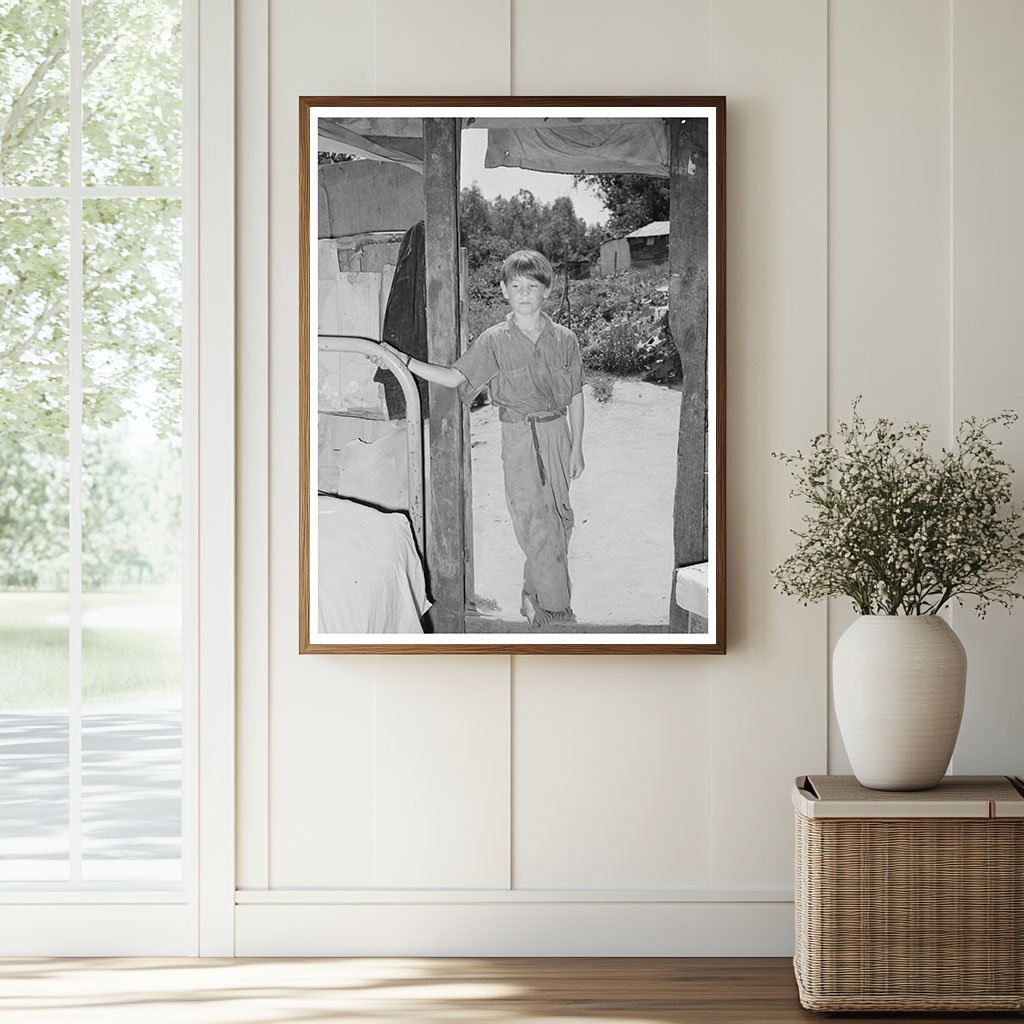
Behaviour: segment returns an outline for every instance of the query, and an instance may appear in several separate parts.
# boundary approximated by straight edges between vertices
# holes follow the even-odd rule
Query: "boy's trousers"
[[[517,540],[525,555],[523,593],[530,596],[546,611],[560,611],[570,608],[571,585],[568,568],[568,546],[574,521],[569,499],[569,462],[571,446],[568,426],[565,414],[512,421],[515,415],[501,409],[502,451],[506,499]]]

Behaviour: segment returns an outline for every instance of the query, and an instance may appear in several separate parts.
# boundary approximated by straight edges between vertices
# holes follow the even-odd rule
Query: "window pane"
[[[178,694],[153,698],[140,693],[122,695],[114,692],[109,701],[93,700],[83,705],[82,881],[133,881],[161,886],[181,883],[181,791],[182,783],[181,706]],[[167,608],[143,593],[147,605],[129,604],[132,595],[114,593],[86,595],[86,664],[94,688],[103,681],[137,685],[148,675],[152,683],[166,683],[164,693],[179,681],[171,678],[178,660],[173,625],[156,616],[165,610],[172,621],[180,612],[173,595],[164,595]],[[148,658],[159,670],[138,672],[143,661]],[[161,642],[169,649],[167,662],[160,664]],[[126,662],[117,673],[113,664],[123,653]]]
[[[83,0],[83,172],[85,184],[154,185],[173,186],[181,181],[182,97],[182,0]]]
[[[0,185],[66,185],[68,176],[68,121],[69,111],[68,0],[0,0]]]
[[[83,880],[139,880],[158,884],[180,880],[181,832],[181,278],[181,203],[164,200],[88,200],[84,205],[83,492]]]
[[[68,447],[68,290],[67,205],[57,200],[0,201],[0,667],[0,881],[68,878],[68,514],[69,492]]]

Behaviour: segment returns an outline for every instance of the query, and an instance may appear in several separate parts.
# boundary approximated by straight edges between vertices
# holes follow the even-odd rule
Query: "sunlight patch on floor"
[[[663,1024],[661,1015],[593,1015],[594,1006],[586,984],[574,998],[566,999],[561,984],[559,999],[539,976],[528,982],[536,967],[526,967],[524,980],[501,977],[505,973],[518,973],[487,961],[428,959],[339,959],[267,960],[119,958],[45,959],[0,959],[0,1017],[4,1024],[272,1024],[343,1021],[359,1024],[454,1022],[475,1024]],[[577,999],[591,1003],[580,1014],[573,1010]]]

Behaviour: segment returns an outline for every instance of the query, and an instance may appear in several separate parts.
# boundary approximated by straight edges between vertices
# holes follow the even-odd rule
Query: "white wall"
[[[1016,179],[1024,144],[1013,127],[1024,84],[1012,43],[1024,29],[1024,6],[1013,0],[638,0],[627,7],[591,0],[359,0],[246,0],[238,5],[239,569],[238,952],[242,954],[786,954],[792,949],[790,784],[796,774],[844,769],[845,755],[828,713],[828,651],[849,617],[845,608],[803,607],[772,593],[769,570],[787,551],[800,513],[770,450],[796,447],[844,414],[851,396],[863,392],[866,413],[928,418],[944,436],[959,416],[1019,404],[1024,365],[1014,299],[1024,292],[1024,205]],[[728,654],[724,657],[350,657],[297,655],[297,98],[303,94],[725,94],[728,102]],[[1011,722],[1024,720],[1021,631],[1001,614],[980,624],[955,617],[972,662],[967,715],[954,769],[992,773],[1024,770],[1024,752]],[[1017,430],[1006,451],[1024,466],[1024,430]]]

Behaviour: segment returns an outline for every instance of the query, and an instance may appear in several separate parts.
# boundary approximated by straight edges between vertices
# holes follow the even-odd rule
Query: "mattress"
[[[423,633],[421,618],[430,607],[422,564],[407,515],[400,512],[384,512],[350,500],[321,495],[318,499],[318,618],[320,634]]]

